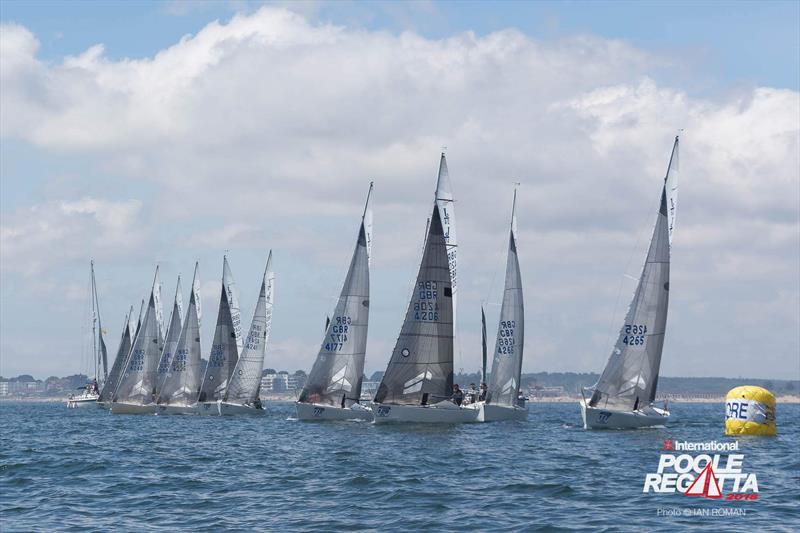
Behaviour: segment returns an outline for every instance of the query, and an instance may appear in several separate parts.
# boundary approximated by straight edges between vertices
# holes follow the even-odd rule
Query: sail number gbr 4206
[[[436,281],[419,281],[417,289],[417,299],[413,302],[414,320],[421,321],[439,321],[438,290]]]

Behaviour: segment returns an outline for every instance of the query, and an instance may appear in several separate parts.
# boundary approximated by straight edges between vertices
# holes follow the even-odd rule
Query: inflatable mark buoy
[[[769,391],[759,386],[739,386],[727,392],[725,408],[726,415],[725,430],[726,435],[751,435],[772,436],[776,435],[776,422],[775,417],[776,407],[775,396]]]

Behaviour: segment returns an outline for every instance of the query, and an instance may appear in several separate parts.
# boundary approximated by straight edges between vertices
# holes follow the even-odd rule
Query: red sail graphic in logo
[[[684,494],[686,496],[702,496],[708,498],[720,498],[722,494],[712,468],[712,464],[708,463],[704,469],[689,487]]]

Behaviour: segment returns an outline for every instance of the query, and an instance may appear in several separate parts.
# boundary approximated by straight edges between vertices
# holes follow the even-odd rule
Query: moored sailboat
[[[346,420],[351,419],[372,420],[372,412],[361,406],[360,401],[368,329],[369,307],[369,284],[370,252],[372,240],[372,218],[371,197],[373,186],[371,182],[355,247],[350,264],[334,313],[326,322],[325,336],[307,381],[296,404],[297,417],[301,420]]]
[[[655,406],[655,399],[665,334],[669,294],[670,255],[677,199],[679,164],[679,140],[676,136],[662,191],[657,218],[646,259],[636,290],[614,348],[597,384],[587,391],[591,394],[588,400],[584,397],[580,404],[584,427],[588,429],[612,428],[617,429],[663,426],[668,421],[669,413],[666,407],[660,408]]]
[[[265,410],[259,396],[263,364],[271,327],[272,314],[274,297],[274,286],[275,276],[272,267],[272,252],[270,251],[263,277],[259,295],[248,335],[244,343],[242,352],[236,363],[222,398],[218,403],[219,415],[248,414],[263,414]]]

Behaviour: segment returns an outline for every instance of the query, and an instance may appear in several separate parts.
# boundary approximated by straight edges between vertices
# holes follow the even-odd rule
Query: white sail
[[[156,382],[156,394],[158,395],[160,386],[164,380],[169,371],[172,360],[178,346],[179,339],[182,331],[182,294],[181,279],[179,275],[178,277],[173,307],[169,319],[162,352],[158,366]]]
[[[237,357],[242,352],[243,342],[241,324],[241,316],[239,300],[239,293],[233,278],[227,258],[228,257],[224,257],[223,266],[223,286],[227,294],[227,299],[230,310],[231,320],[233,324],[234,332],[236,337]]]
[[[451,279],[453,316],[452,314],[454,353],[460,354],[460,346],[458,337],[457,314],[457,261],[458,243],[455,218],[454,199],[445,153],[442,151],[435,195],[435,202],[438,207],[447,248],[448,265]]]
[[[163,306],[162,296],[161,295],[162,289],[157,267],[156,274],[156,280],[152,294],[154,299],[156,320],[158,327],[159,339],[161,343],[165,333]]]
[[[250,405],[258,399],[265,354],[271,328],[272,313],[274,298],[274,286],[275,276],[272,266],[272,252],[270,251],[261,286],[258,300],[249,332],[242,353],[237,362],[224,395],[223,401],[244,405]]]
[[[106,383],[108,376],[108,365],[107,350],[104,338],[104,334],[100,314],[93,261],[91,261],[91,274],[92,296],[93,318],[93,326],[96,326],[96,335],[94,339],[96,343],[94,357],[96,366],[96,370],[100,368],[102,373],[96,371],[95,378],[102,383]]]
[[[505,284],[490,381],[488,385],[488,395],[487,402],[506,405],[516,405],[519,392],[524,342],[524,308],[522,284],[516,245],[516,190],[513,201]]]
[[[365,235],[368,266],[371,266],[372,248],[373,222],[372,197],[373,182],[370,182],[370,185],[362,219]]]
[[[367,220],[372,221],[371,204],[372,183],[370,189],[358,233],[357,241],[333,316],[326,323],[326,331],[314,364],[299,398],[300,402],[346,407],[360,399],[368,330],[369,306],[369,253],[367,231]]]
[[[675,220],[674,202],[672,212],[668,203],[668,186],[673,186],[675,194],[677,172],[672,172],[674,163],[677,170],[678,152],[678,140],[676,136],[670,166],[662,190],[657,219],[644,266],[632,301],[612,353],[589,402],[590,407],[615,407],[627,410],[636,410],[655,400],[667,318],[669,291],[671,222]]]
[[[667,216],[669,232],[669,242],[671,247],[676,218],[676,214],[678,194],[679,168],[679,139],[676,135],[665,181],[665,185],[667,206]]]
[[[200,384],[201,368],[200,319],[199,313],[200,300],[199,266],[196,262],[189,304],[177,344],[171,363],[161,385],[158,400],[158,404],[191,405],[196,401]]]

